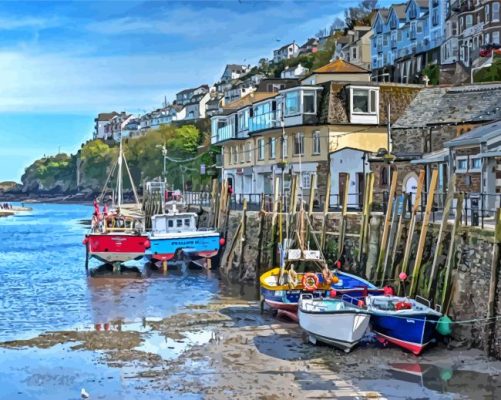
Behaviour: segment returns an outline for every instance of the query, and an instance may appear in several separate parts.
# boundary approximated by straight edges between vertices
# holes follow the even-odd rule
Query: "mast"
[[[121,207],[122,199],[122,167],[123,151],[122,138],[120,138],[119,156],[118,159],[118,166],[117,187],[117,207]]]

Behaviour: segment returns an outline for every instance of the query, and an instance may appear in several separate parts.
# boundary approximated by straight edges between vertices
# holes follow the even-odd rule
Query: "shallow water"
[[[186,306],[203,305],[211,301],[231,304],[233,300],[257,300],[255,286],[230,284],[220,279],[216,273],[173,271],[164,276],[158,273],[149,274],[142,278],[135,275],[88,277],[84,267],[85,251],[81,241],[86,228],[82,223],[92,212],[92,207],[77,205],[51,205],[35,204],[33,212],[0,219],[0,342],[31,338],[48,331],[69,330],[123,332],[141,332],[143,342],[132,350],[156,355],[168,363],[190,348],[219,342],[218,332],[210,325],[184,332],[178,337],[167,337],[153,328],[151,322],[186,312]],[[260,316],[256,307],[249,307],[246,302],[221,309],[220,315],[228,317],[235,331],[258,328],[256,335],[249,342],[249,349],[282,366],[254,374],[278,374],[291,363],[321,360],[322,371],[305,368],[293,372],[293,380],[304,391],[327,391],[339,388],[337,380],[320,378],[326,369],[351,382],[361,390],[379,392],[387,398],[418,399],[432,398],[443,399],[459,398],[488,399],[501,398],[501,384],[499,363],[488,361],[479,354],[465,353],[469,361],[463,365],[459,350],[432,349],[419,359],[394,348],[380,349],[378,344],[366,343],[350,355],[345,355],[326,346],[313,346],[302,343],[300,330],[291,324],[287,324],[289,331],[263,335],[258,334],[262,326],[279,323],[268,316]],[[138,378],[139,360],[117,366],[106,362],[104,351],[73,350],[76,341],[45,348],[0,348],[0,400],[35,399],[67,400],[78,399],[83,386],[95,399],[198,399],[204,397],[197,393],[148,386],[148,378]],[[193,375],[192,380],[208,379],[211,375],[225,372],[210,369],[211,360],[192,361],[197,371],[201,369],[208,373],[206,378]]]

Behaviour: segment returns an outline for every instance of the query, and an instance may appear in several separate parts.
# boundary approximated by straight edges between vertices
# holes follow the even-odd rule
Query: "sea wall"
[[[492,338],[492,355],[501,358],[501,322],[486,322],[489,287],[491,283],[491,268],[494,240],[494,230],[484,230],[474,227],[461,226],[456,237],[453,260],[452,285],[448,314],[455,320],[480,320],[475,322],[455,324],[451,345],[486,348],[488,337]],[[228,225],[226,250],[221,260],[220,266],[221,272],[229,278],[236,281],[257,281],[260,274],[276,264],[275,245],[278,229],[272,230],[272,213],[246,212],[246,227],[241,238],[234,243],[235,234],[242,219],[242,212],[236,211],[230,213]],[[382,213],[375,213],[371,216],[368,252],[360,264],[358,260],[361,213],[348,213],[347,218],[345,241],[345,249],[342,269],[366,277],[372,276],[379,252],[382,227],[384,219]],[[424,293],[427,286],[440,227],[438,223],[429,225],[426,243],[423,250],[423,258],[418,289],[420,293]],[[326,219],[326,256],[331,264],[337,259],[338,234],[341,221],[341,213],[328,213]],[[449,249],[451,225],[450,223],[445,230],[442,254],[439,255],[435,300],[440,303],[444,280],[445,265]],[[410,235],[405,224],[402,234],[402,239],[396,249],[394,275],[399,273],[403,257],[406,238]],[[418,222],[413,238],[409,265],[412,270],[420,233],[420,224]],[[313,213],[311,217],[313,232],[321,232],[324,221],[323,213]],[[501,277],[498,269],[495,311],[501,310]],[[394,285],[399,284],[391,279],[386,282]]]

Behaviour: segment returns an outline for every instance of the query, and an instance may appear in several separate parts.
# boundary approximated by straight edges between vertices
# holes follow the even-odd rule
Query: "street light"
[[[474,82],[474,71],[479,70],[485,68],[491,67],[493,63],[494,55],[494,50],[492,50],[491,57],[489,61],[478,67],[475,67],[471,69],[471,78],[470,83],[473,84]]]

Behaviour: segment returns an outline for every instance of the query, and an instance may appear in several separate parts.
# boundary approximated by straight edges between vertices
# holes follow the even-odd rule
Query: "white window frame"
[[[295,116],[301,114],[302,104],[302,94],[300,90],[296,90],[298,91],[293,91],[285,93],[284,104],[284,114],[286,117]],[[298,98],[298,106],[297,111],[295,110],[289,111],[287,107],[287,96],[290,96],[294,94],[297,94]]]
[[[350,109],[352,115],[378,115],[379,109],[379,92],[376,88],[362,87],[350,87]],[[368,112],[358,111],[354,111],[353,102],[354,95],[354,91],[360,91],[367,91],[368,95],[368,105],[369,109]],[[372,92],[374,92],[374,98],[375,104],[372,104]]]
[[[312,134],[312,155],[320,155],[321,151],[321,146],[320,131],[314,131]]]
[[[500,8],[500,4],[499,2],[495,2],[493,3],[492,4],[492,18],[491,22],[499,22],[500,20],[500,15],[501,11]],[[494,9],[495,11],[495,6],[497,6],[497,11],[495,16],[495,14]]]
[[[468,170],[468,157],[466,156],[457,156],[456,159],[456,171],[462,173],[466,173]],[[460,168],[460,162],[461,162],[464,161],[465,163],[465,168]]]
[[[298,133],[294,135],[294,146],[293,153],[294,151],[294,156],[303,156],[304,154],[304,142],[304,134],[300,132],[298,132]],[[299,152],[296,152],[296,148],[299,147]]]
[[[485,7],[485,23],[489,23],[490,21],[490,8],[489,4],[486,4]]]
[[[233,162],[233,147],[231,146],[229,146],[229,160],[228,164],[232,164]]]
[[[493,44],[501,44],[500,36],[501,36],[499,31],[494,31],[493,33],[492,31],[491,39]],[[496,40],[495,38],[496,35]]]
[[[284,139],[282,141],[282,146],[281,150],[282,152],[282,156],[283,158],[287,158],[288,156],[288,139],[289,141],[288,135],[284,135]]]
[[[311,185],[311,179],[312,173],[307,172],[303,172],[305,173],[302,173],[302,189],[310,189]]]
[[[239,147],[237,144],[233,150],[233,164],[238,164],[239,160],[238,152],[239,148]]]
[[[260,161],[264,160],[264,153],[265,151],[264,146],[265,148],[264,138],[259,138],[257,142],[258,160]]]
[[[251,162],[252,160],[252,144],[249,142],[247,142],[246,145],[246,160],[247,162]]]
[[[315,115],[317,112],[317,95],[316,90],[308,90],[304,91],[301,91],[300,102],[300,112],[301,110],[303,114],[310,114]],[[313,112],[309,111],[307,113],[304,108],[304,103],[305,105],[304,99],[307,95],[313,97]]]
[[[470,160],[470,171],[475,172],[481,172],[482,168],[482,158],[478,157],[472,157]],[[476,162],[477,160],[480,162],[480,166],[479,167],[475,167],[474,164],[475,160]]]
[[[276,157],[276,138],[274,137],[270,137],[269,140],[269,159],[273,159],[273,161]]]

